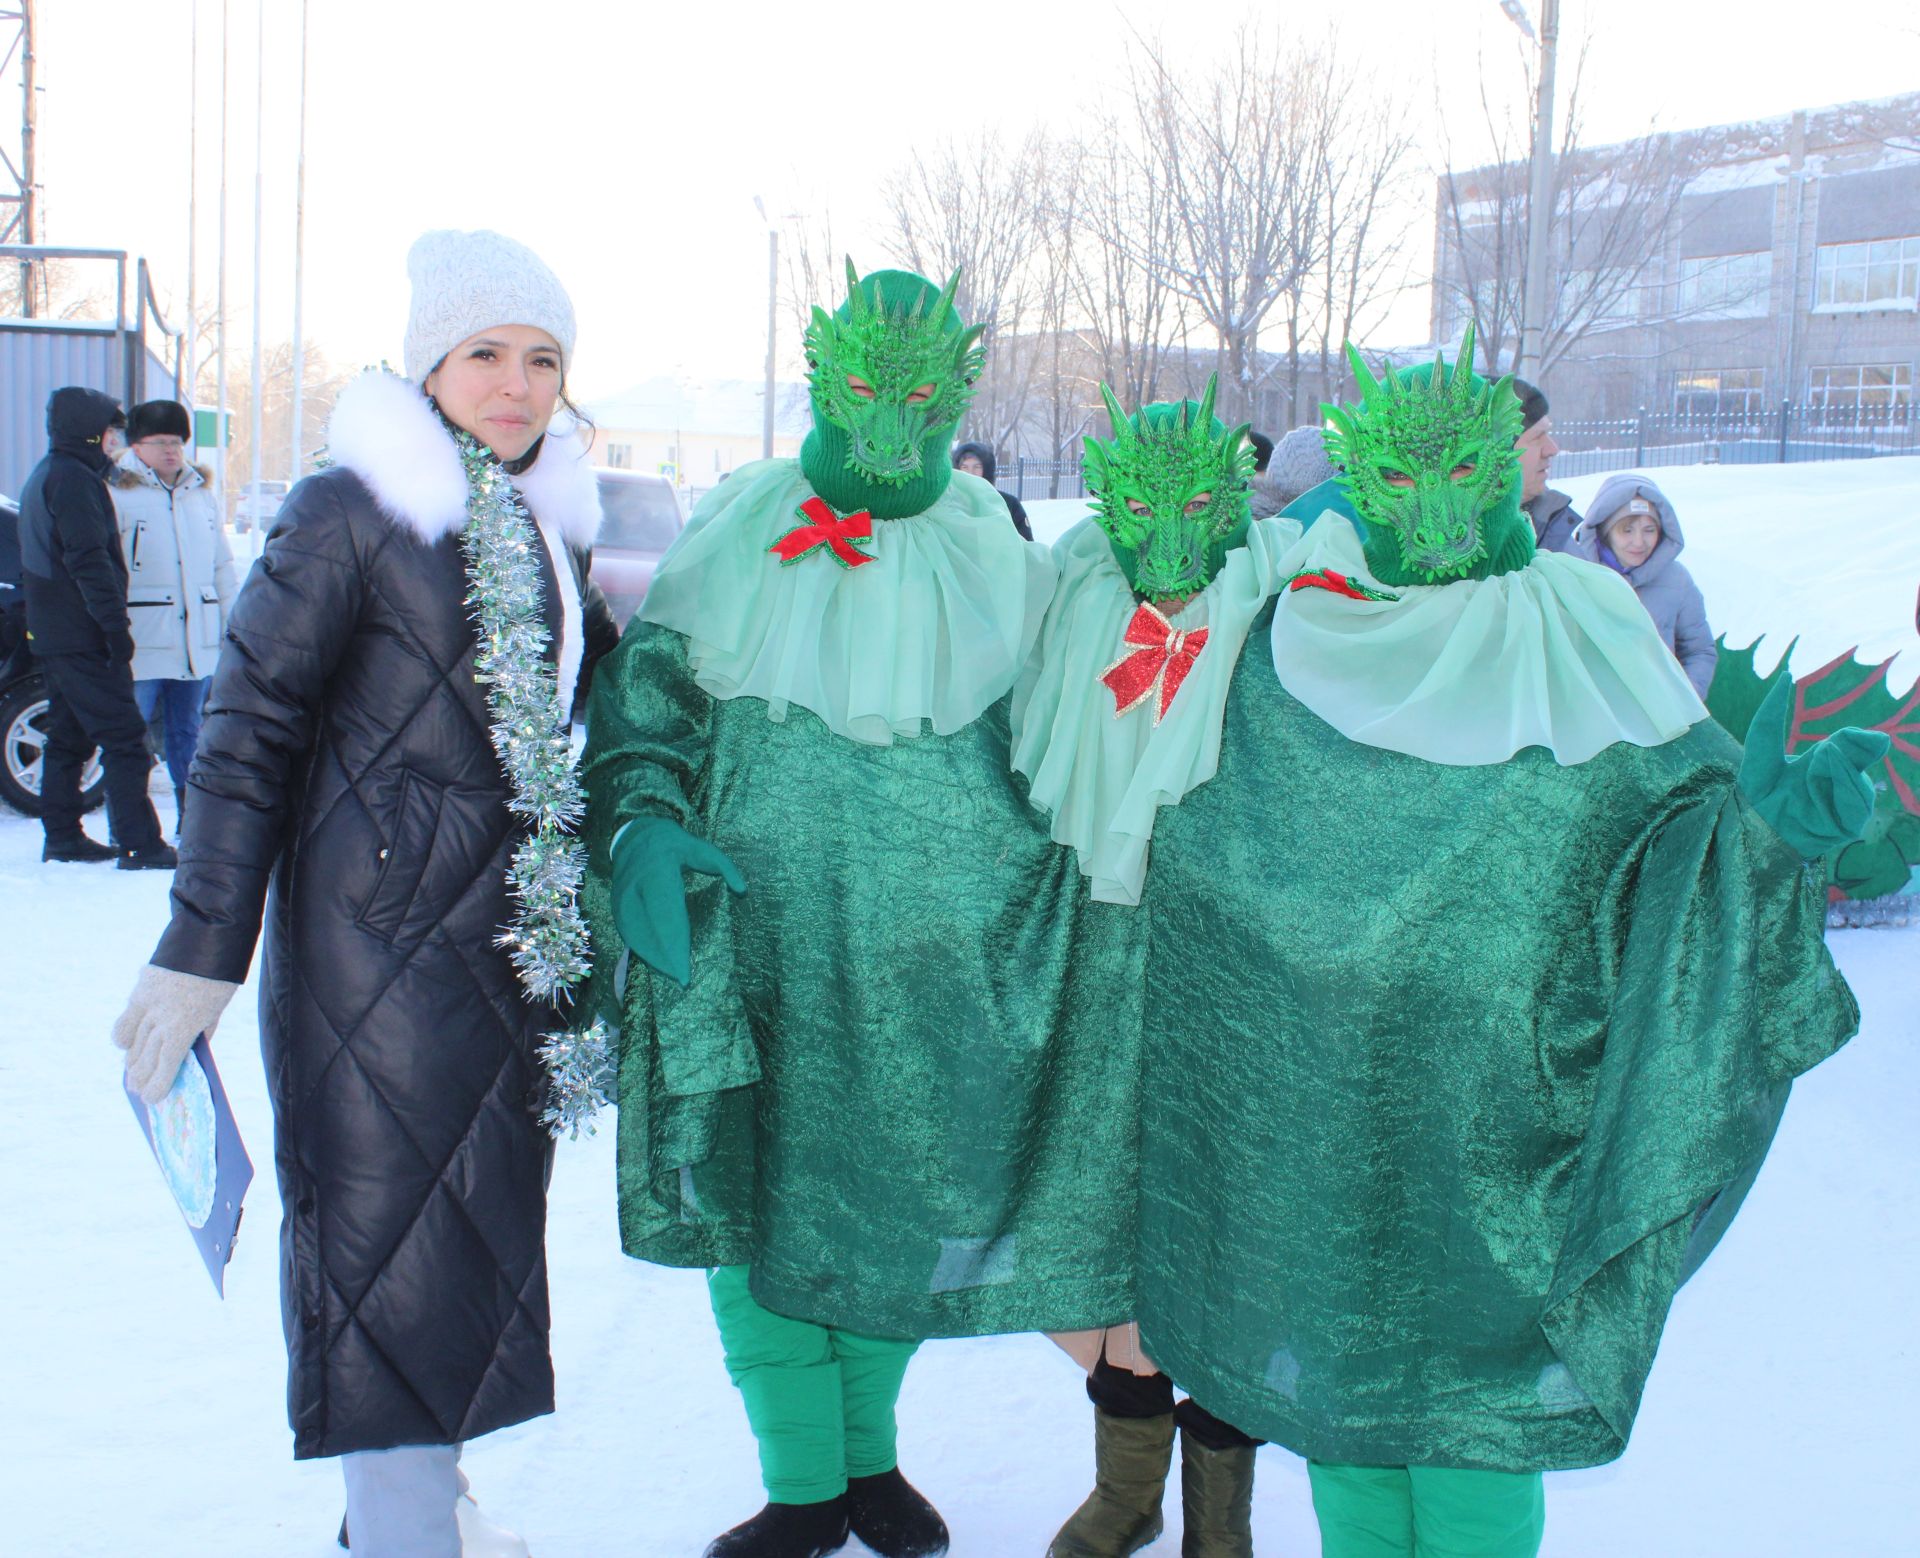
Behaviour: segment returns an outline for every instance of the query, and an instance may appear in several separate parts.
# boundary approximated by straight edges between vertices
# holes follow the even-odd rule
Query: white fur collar
[[[333,463],[355,472],[370,489],[379,510],[429,544],[462,529],[467,522],[467,485],[456,447],[417,385],[388,371],[369,371],[352,380],[339,394],[329,422],[326,447]],[[534,516],[556,527],[571,546],[591,547],[603,517],[597,483],[573,421],[563,413],[555,417],[534,466],[512,479]]]

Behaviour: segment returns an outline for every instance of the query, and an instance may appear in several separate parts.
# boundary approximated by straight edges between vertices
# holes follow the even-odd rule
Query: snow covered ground
[[[341,1510],[336,1468],[292,1461],[284,1417],[271,1140],[250,985],[228,1013],[215,1045],[258,1171],[223,1304],[215,1298],[122,1097],[107,1032],[166,915],[166,877],[38,863],[38,825],[0,812],[0,1091],[9,1125],[0,1138],[11,1263],[0,1362],[0,1554],[33,1558],[327,1558]],[[1920,1249],[1920,927],[1835,933],[1831,943],[1865,1013],[1861,1036],[1800,1084],[1764,1175],[1716,1257],[1678,1299],[1631,1448],[1614,1466],[1549,1478],[1548,1558],[1911,1558],[1920,1374],[1913,1319]],[[558,1413],[472,1445],[466,1463],[484,1506],[531,1538],[537,1558],[685,1558],[760,1503],[749,1435],[723,1371],[699,1276],[627,1262],[616,1247],[611,1135],[563,1145],[552,1183],[550,1232]],[[1912,646],[1912,593],[1920,577],[1920,459],[1857,467],[1789,467],[1790,508],[1751,471],[1662,472],[1688,525],[1715,621],[1806,633],[1810,645],[1867,639],[1881,653]],[[1073,1366],[1043,1339],[930,1343],[910,1371],[901,1410],[903,1466],[948,1515],[956,1558],[1034,1558],[1090,1484],[1090,1415]],[[1307,1558],[1318,1550],[1301,1463],[1276,1447],[1262,1452],[1254,1522],[1263,1558]],[[1150,1553],[1177,1553],[1177,1490],[1166,1536]],[[1778,566],[1744,546],[1758,537],[1785,549]]]

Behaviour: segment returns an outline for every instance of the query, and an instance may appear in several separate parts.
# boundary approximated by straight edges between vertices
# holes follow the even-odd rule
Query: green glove
[[[1873,815],[1877,794],[1865,771],[1885,756],[1891,741],[1885,732],[1849,727],[1836,732],[1802,754],[1788,759],[1785,750],[1794,700],[1792,677],[1783,674],[1763,701],[1748,730],[1738,784],[1740,792],[1787,843],[1807,859],[1817,859],[1860,838]]]
[[[685,988],[690,981],[690,927],[682,871],[691,870],[721,877],[735,894],[745,892],[747,883],[734,863],[718,848],[665,818],[644,817],[623,828],[612,849],[612,899],[615,921],[625,944],[648,965]]]

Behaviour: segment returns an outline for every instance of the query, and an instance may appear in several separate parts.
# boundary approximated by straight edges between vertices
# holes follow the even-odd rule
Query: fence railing
[[[1781,401],[1777,406],[1708,413],[1642,411],[1626,419],[1553,422],[1553,437],[1563,450],[1552,463],[1555,478],[1634,468],[1711,463],[1734,464],[1791,463],[1920,453],[1920,424],[1910,407],[1878,408],[1837,407]]]
[[[1791,463],[1920,454],[1920,416],[1912,407],[1858,408],[1782,402],[1776,406],[1710,413],[1642,411],[1631,417],[1605,420],[1553,420],[1553,436],[1562,449],[1551,467],[1556,478],[1638,468],[1682,465]],[[997,484],[1023,501],[1056,497],[1085,497],[1084,470],[1079,459],[1009,458],[998,466]]]

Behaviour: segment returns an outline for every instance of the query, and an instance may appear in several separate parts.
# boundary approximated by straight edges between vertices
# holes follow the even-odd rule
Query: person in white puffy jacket
[[[202,709],[237,588],[233,559],[208,472],[185,458],[191,425],[187,408],[175,400],[151,400],[134,406],[128,417],[128,445],[109,481],[129,573],[128,603],[135,646],[132,668],[135,694],[142,716],[151,723],[158,709],[163,720],[165,756],[178,808],[184,808],[188,770],[199,734]]]

